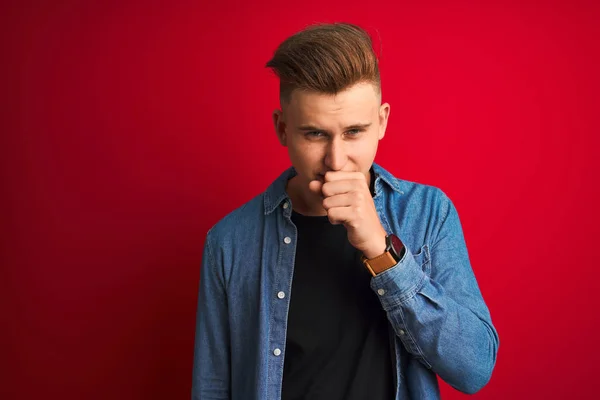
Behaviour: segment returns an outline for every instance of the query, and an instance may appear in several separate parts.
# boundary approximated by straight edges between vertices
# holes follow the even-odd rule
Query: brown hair
[[[292,91],[296,89],[307,90],[330,94],[336,94],[353,85],[360,82],[368,82],[374,84],[380,93],[381,88],[378,61],[372,46],[371,38],[365,30],[356,25],[347,23],[335,23],[333,24],[319,24],[310,26],[288,38],[278,46],[272,59],[266,63],[266,67],[271,68],[280,79],[280,99],[289,102]]]

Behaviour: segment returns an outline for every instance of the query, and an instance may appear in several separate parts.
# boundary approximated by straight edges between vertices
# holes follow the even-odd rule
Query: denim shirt
[[[372,278],[369,285],[379,298],[389,321],[391,354],[394,358],[396,399],[440,399],[440,394],[436,375],[458,390],[467,393],[475,393],[489,381],[495,364],[499,340],[472,270],[458,214],[451,200],[438,188],[398,179],[374,162],[375,189],[374,202],[382,225],[387,232],[396,234],[405,245],[406,251],[398,264]],[[297,173],[291,166],[271,184],[266,191],[224,217],[207,234],[202,258],[194,355],[192,399],[276,400],[281,397],[286,338],[287,318],[290,300],[297,238],[297,230],[291,219],[292,203],[286,192],[287,181]]]

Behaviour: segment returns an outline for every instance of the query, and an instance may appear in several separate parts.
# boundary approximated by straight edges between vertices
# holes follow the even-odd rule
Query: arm
[[[461,226],[457,212],[449,198],[441,192],[441,219],[431,240],[431,244],[424,246],[416,256],[407,249],[403,258],[397,265],[373,277],[371,286],[379,296],[391,324],[407,350],[454,388],[466,393],[475,393],[489,381],[495,363],[499,340],[471,268]],[[424,272],[421,262],[431,262],[431,276]]]
[[[230,360],[228,310],[227,299],[222,270],[215,262],[211,245],[210,230],[204,248],[201,267],[196,326],[193,368],[192,395],[192,400],[230,399]]]

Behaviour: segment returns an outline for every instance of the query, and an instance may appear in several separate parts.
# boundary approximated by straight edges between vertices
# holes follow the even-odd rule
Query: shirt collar
[[[264,211],[265,215],[272,213],[282,202],[289,199],[286,189],[287,181],[297,175],[297,172],[293,166],[290,167],[280,174],[267,189],[264,196]],[[382,182],[388,185],[393,190],[401,194],[405,193],[400,188],[400,180],[396,178],[390,173],[378,164],[373,163],[372,166],[375,178],[375,197],[382,191]]]

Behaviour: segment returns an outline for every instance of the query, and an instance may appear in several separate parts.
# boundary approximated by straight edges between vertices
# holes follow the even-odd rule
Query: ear
[[[383,139],[385,135],[386,130],[389,116],[390,112],[390,105],[387,103],[385,103],[380,106],[379,113],[379,140]]]
[[[286,126],[283,117],[283,111],[276,109],[273,113],[272,118],[273,116],[273,121],[275,129],[278,139],[282,146],[287,147]]]

